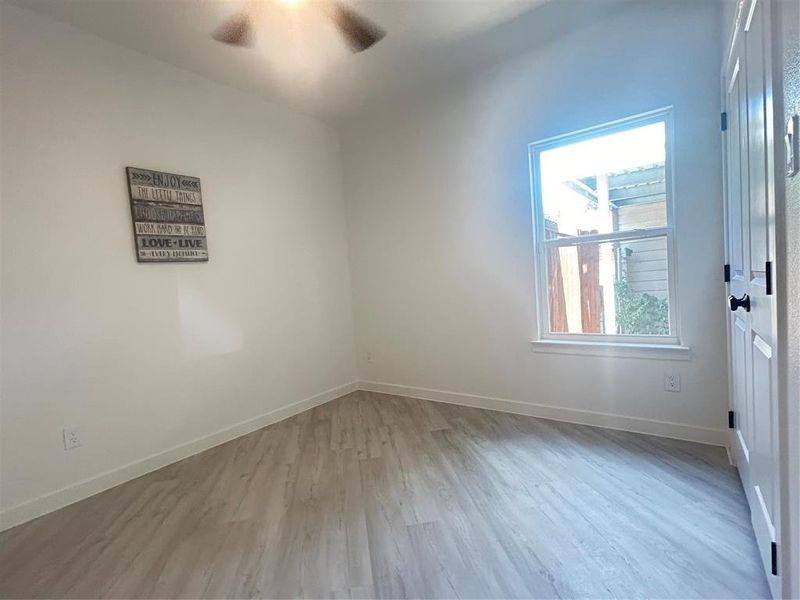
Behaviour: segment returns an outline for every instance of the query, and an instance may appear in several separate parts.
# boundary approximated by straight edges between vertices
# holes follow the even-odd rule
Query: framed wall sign
[[[137,257],[138,262],[208,262],[208,256],[200,180],[194,177],[132,167],[126,168]]]

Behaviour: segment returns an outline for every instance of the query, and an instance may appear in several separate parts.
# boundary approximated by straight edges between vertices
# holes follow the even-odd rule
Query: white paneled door
[[[727,259],[726,276],[729,281],[728,319],[730,330],[730,381],[732,412],[732,448],[750,506],[752,523],[773,596],[781,597],[778,567],[780,506],[778,467],[777,347],[774,272],[774,191],[775,169],[773,151],[769,0],[741,0],[731,46],[728,54],[723,78],[727,129],[724,134],[727,169],[726,220]]]

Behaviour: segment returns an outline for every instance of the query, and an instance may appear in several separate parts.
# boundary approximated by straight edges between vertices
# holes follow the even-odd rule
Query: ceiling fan
[[[352,52],[357,53],[367,49],[379,41],[385,36],[386,32],[379,26],[338,0],[326,0],[317,5],[324,13],[326,18],[334,24],[348,44]],[[253,46],[256,24],[253,18],[253,10],[246,10],[236,14],[225,21],[213,32],[212,36],[215,40],[234,46],[249,47]]]

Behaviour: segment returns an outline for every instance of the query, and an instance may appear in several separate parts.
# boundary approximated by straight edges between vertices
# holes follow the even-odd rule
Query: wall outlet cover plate
[[[680,375],[676,374],[668,374],[664,373],[664,390],[671,392],[679,392],[681,388],[681,380]]]
[[[81,446],[79,431],[77,427],[64,427],[63,430],[63,434],[64,450],[70,450]]]
[[[787,120],[786,127],[786,131],[784,139],[785,147],[786,173],[786,177],[792,177],[797,174],[800,169],[800,116],[794,115]]]

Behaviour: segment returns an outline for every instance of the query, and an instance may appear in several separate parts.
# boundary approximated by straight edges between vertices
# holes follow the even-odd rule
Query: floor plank
[[[722,448],[380,394],[356,392],[0,534],[0,593],[1,597],[144,598],[757,598],[768,596],[739,479]]]

